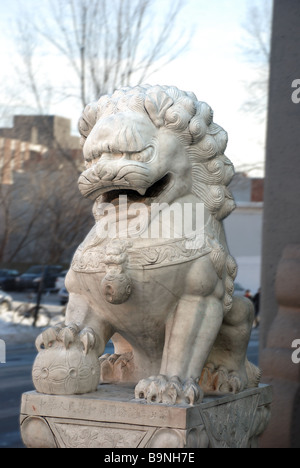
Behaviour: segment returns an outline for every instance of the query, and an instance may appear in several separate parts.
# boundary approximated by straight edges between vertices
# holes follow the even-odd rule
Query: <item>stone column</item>
[[[267,381],[273,383],[275,400],[272,418],[268,429],[268,433],[262,441],[262,446],[276,446],[284,443],[285,446],[300,446],[300,430],[297,435],[292,428],[294,414],[299,406],[299,392],[294,393],[295,378],[299,382],[299,364],[298,374],[287,377],[285,366],[290,368],[292,351],[291,345],[293,340],[291,316],[287,314],[281,314],[280,323],[274,323],[278,310],[278,300],[280,307],[287,307],[285,299],[284,287],[289,287],[289,281],[293,279],[289,270],[285,270],[287,282],[278,285],[276,298],[275,279],[280,260],[287,245],[299,243],[300,239],[300,122],[300,105],[292,101],[293,86],[293,81],[300,78],[300,30],[299,26],[300,4],[299,0],[274,0],[272,44],[267,135],[266,170],[264,204],[262,267],[262,313],[260,355],[260,366]],[[282,379],[286,380],[286,401],[289,401],[290,411],[283,426],[275,415],[282,416],[287,408],[276,406],[284,403],[278,396],[281,391],[278,386]],[[270,352],[270,343],[268,335],[274,333],[274,327],[281,327],[272,343],[272,352]],[[283,441],[284,432],[288,428],[288,440]],[[295,307],[289,299],[288,307]],[[297,289],[300,290],[300,278]],[[273,332],[269,330],[273,324]],[[282,275],[280,269],[278,274]]]
[[[263,371],[263,381],[271,384],[273,388],[273,398],[270,423],[261,439],[261,446],[276,448],[300,448],[300,354],[297,343],[300,339],[300,244],[287,246],[284,250],[277,272],[275,284],[276,297],[278,304],[278,312],[269,330],[267,344],[260,356],[260,365]]]

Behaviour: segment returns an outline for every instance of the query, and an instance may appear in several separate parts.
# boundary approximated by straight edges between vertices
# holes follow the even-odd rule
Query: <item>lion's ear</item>
[[[92,102],[86,106],[79,120],[78,125],[78,129],[80,133],[81,137],[80,142],[81,146],[83,146],[88,136],[95,124],[97,119],[97,102]]]
[[[146,110],[156,127],[160,127],[164,125],[164,117],[167,109],[173,105],[173,99],[161,90],[158,92],[154,92],[147,94],[144,105]]]

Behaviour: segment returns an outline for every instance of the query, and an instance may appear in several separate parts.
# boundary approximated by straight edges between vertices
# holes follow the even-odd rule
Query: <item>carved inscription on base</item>
[[[60,396],[44,395],[32,392],[23,395],[22,403],[21,430],[23,441],[27,447],[44,448],[48,447],[67,448],[236,448],[257,447],[257,437],[264,431],[269,419],[271,396],[270,386],[261,386],[257,389],[247,390],[238,395],[223,396],[207,398],[199,405],[148,405],[142,401],[134,401],[134,389],[129,387],[120,387],[111,385],[113,391],[110,397],[104,390],[101,394],[101,385],[95,393],[78,396]]]

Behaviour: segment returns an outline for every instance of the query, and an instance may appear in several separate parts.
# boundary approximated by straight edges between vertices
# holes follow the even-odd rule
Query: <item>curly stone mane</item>
[[[82,146],[97,121],[101,118],[109,115],[128,110],[146,114],[157,128],[164,127],[173,131],[184,145],[192,166],[192,193],[198,197],[204,204],[216,221],[216,230],[219,231],[218,223],[232,212],[235,207],[234,199],[227,187],[234,174],[234,169],[232,163],[224,154],[228,142],[227,132],[213,121],[213,112],[210,106],[204,102],[198,101],[194,93],[182,91],[176,87],[143,85],[132,88],[128,87],[121,88],[110,95],[104,95],[99,100],[88,105],[85,109],[79,123],[79,128]],[[208,240],[212,249],[210,257],[220,278],[224,279],[225,292],[223,300],[223,305],[225,312],[229,312],[232,306],[234,287],[234,281],[237,274],[237,265],[234,259],[229,253],[226,245],[220,241],[220,231],[217,235],[213,235]]]
[[[192,193],[201,200],[216,221],[215,227],[218,235],[207,236],[212,249],[210,257],[220,278],[224,279],[225,292],[223,303],[224,311],[229,312],[232,306],[232,299],[234,291],[234,283],[237,273],[237,265],[234,259],[229,253],[227,247],[220,239],[220,227],[217,223],[227,217],[236,207],[233,198],[227,187],[234,174],[234,169],[232,163],[224,154],[228,142],[227,132],[213,121],[213,111],[209,105],[198,100],[194,93],[180,90],[174,86],[155,86],[145,85],[132,88],[128,87],[121,88],[110,95],[102,96],[99,100],[86,106],[79,122],[79,128],[82,146],[97,121],[101,118],[109,115],[128,110],[146,114],[157,128],[164,127],[173,131],[184,145],[192,167]]]
[[[157,128],[164,126],[175,132],[184,145],[192,166],[192,177],[193,181],[192,192],[201,200],[216,219],[222,220],[236,207],[231,194],[227,187],[234,174],[233,164],[224,154],[228,142],[227,134],[223,128],[213,122],[213,112],[209,105],[204,102],[198,101],[194,93],[182,91],[173,86],[156,86],[144,85],[132,88],[126,87],[116,91],[111,95],[104,95],[97,101],[86,106],[79,122],[79,128],[82,146],[96,122],[102,117],[123,111],[130,110],[141,113],[146,113]]]

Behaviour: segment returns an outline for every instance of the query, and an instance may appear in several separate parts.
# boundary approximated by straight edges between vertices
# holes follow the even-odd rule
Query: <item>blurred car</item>
[[[62,266],[56,265],[37,265],[31,267],[24,273],[17,278],[16,279],[16,286],[19,291],[26,289],[33,289],[37,290],[41,281],[44,277],[44,289],[54,289],[56,279],[62,270]]]
[[[59,300],[60,300],[60,304],[63,305],[67,304],[69,299],[69,294],[66,288],[64,287],[62,288],[61,288],[58,294]]]
[[[65,287],[65,279],[66,275],[68,272],[68,270],[63,270],[56,279],[55,285],[55,289],[56,291],[60,291],[61,289]]]
[[[4,291],[0,289],[0,315],[11,310],[13,310],[13,300],[11,296],[7,295]]]
[[[243,288],[244,287],[239,284],[241,283],[236,283],[235,281],[234,286],[234,295],[239,296],[245,296],[246,290],[247,289]]]
[[[17,270],[1,269],[0,270],[0,288],[5,291],[15,290],[16,286],[16,279],[19,275],[19,273]]]

